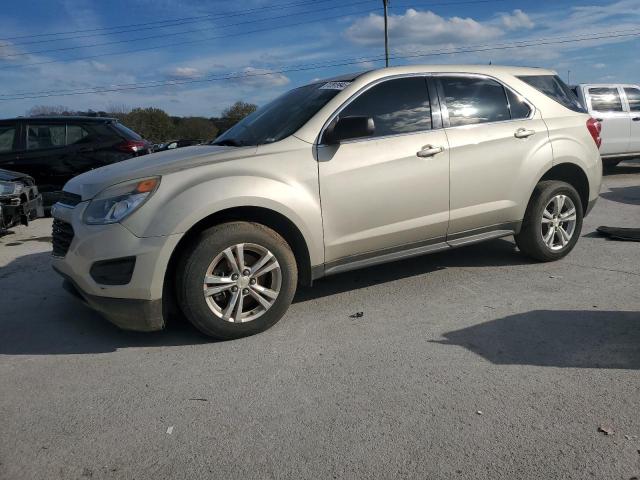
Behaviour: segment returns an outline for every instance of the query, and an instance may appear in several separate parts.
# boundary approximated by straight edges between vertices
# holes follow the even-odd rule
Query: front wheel
[[[542,181],[536,186],[527,208],[520,233],[515,236],[516,244],[523,253],[537,260],[546,262],[557,260],[567,255],[574,247],[581,233],[583,213],[580,197],[574,188],[565,182],[557,181]]]
[[[231,339],[251,335],[268,329],[281,319],[287,310],[295,293],[297,281],[297,267],[295,258],[287,242],[274,231],[260,224],[245,222],[231,222],[218,225],[203,231],[186,249],[178,266],[177,291],[178,302],[185,315],[195,327],[207,335],[220,339]]]

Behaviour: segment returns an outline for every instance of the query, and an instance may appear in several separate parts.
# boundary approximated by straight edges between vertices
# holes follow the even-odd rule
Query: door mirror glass
[[[350,116],[341,118],[331,124],[325,131],[323,140],[325,144],[331,145],[338,144],[342,141],[347,140],[372,136],[375,132],[375,126],[373,118],[361,116]]]

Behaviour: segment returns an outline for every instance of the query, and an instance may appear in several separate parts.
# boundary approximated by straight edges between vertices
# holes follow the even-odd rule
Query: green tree
[[[159,108],[150,108],[135,108],[129,113],[123,116],[122,123],[148,140],[154,143],[162,142],[173,138],[173,124],[168,114]]]
[[[224,110],[219,118],[213,120],[221,133],[229,129],[245,117],[252,113],[257,109],[257,105],[250,103],[238,101]]]
[[[209,141],[214,139],[218,133],[218,129],[212,121],[203,117],[172,117],[174,124],[174,136],[176,139],[199,140]]]

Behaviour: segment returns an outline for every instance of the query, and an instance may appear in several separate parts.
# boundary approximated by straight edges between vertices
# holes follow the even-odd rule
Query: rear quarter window
[[[557,75],[530,75],[526,76],[518,76],[517,78],[528,84],[548,97],[572,111],[582,113],[587,113],[586,110],[570,87],[563,82]]]
[[[138,134],[132,130],[125,126],[119,123],[114,123],[112,126],[121,134],[127,139],[130,140],[142,140],[142,137]]]

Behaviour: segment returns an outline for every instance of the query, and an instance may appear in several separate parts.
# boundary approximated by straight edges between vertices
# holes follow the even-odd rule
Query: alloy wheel
[[[557,194],[548,203],[543,211],[541,221],[541,233],[543,241],[548,248],[553,251],[561,250],[568,245],[575,232],[577,216],[576,209],[574,204],[570,197],[562,194]]]
[[[227,248],[216,256],[207,269],[203,284],[204,297],[211,311],[217,316],[223,320],[234,323],[244,323],[252,321],[262,316],[273,306],[280,292],[282,281],[282,271],[277,259],[269,250],[259,245],[251,243],[240,243]]]

